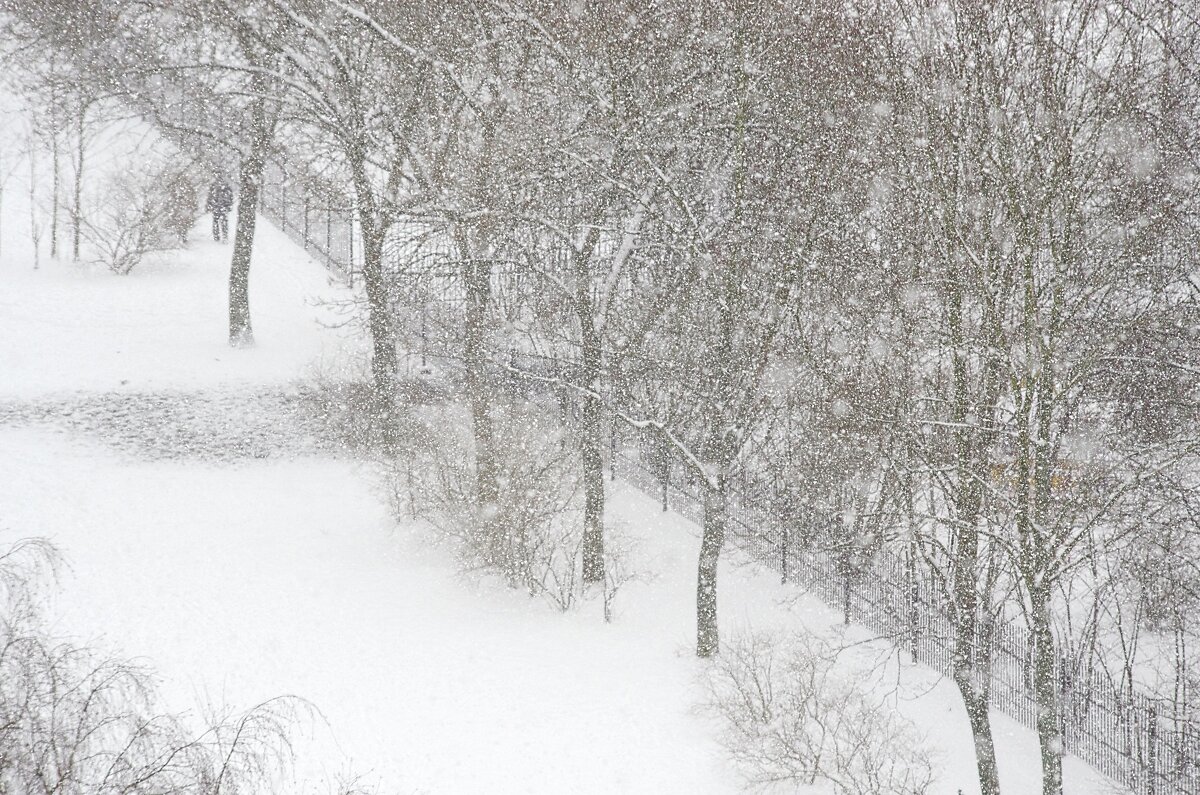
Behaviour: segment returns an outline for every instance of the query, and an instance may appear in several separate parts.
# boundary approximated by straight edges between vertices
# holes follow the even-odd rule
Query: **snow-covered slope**
[[[637,542],[634,567],[655,576],[626,586],[618,598],[616,623],[603,624],[597,602],[568,615],[493,584],[464,580],[442,551],[427,548],[420,526],[395,526],[365,465],[313,451],[212,458],[182,444],[177,455],[143,456],[136,445],[113,447],[42,407],[129,393],[122,422],[161,422],[137,408],[140,395],[236,395],[247,411],[264,410],[250,387],[281,386],[336,366],[352,345],[343,331],[322,326],[316,299],[337,297],[320,268],[261,219],[250,294],[258,347],[234,351],[225,346],[225,286],[229,248],[208,241],[198,227],[191,247],[123,277],[45,258],[35,272],[29,247],[6,230],[0,260],[0,545],[17,537],[43,534],[61,546],[71,566],[53,610],[57,629],[142,658],[159,672],[169,704],[183,710],[211,703],[243,708],[287,692],[309,698],[329,720],[299,737],[298,752],[317,773],[337,774],[347,763],[388,792],[733,793],[740,788],[716,741],[718,726],[698,711],[702,665],[693,657],[695,528],[631,489],[617,488],[611,507],[613,521]],[[900,666],[878,695],[918,722],[940,754],[940,793],[975,792],[970,734],[952,687],[925,669]],[[837,635],[838,615],[753,567],[728,563],[722,573],[722,629],[786,627]],[[1040,790],[1035,737],[997,714],[995,724],[1005,793],[1031,793]],[[1107,791],[1106,783],[1084,766],[1068,759],[1068,790],[1076,795]],[[15,190],[5,199],[4,230],[16,229],[29,212]],[[886,646],[874,643],[861,652],[876,658]]]
[[[45,260],[37,271],[20,251],[26,241],[6,235],[0,278],[0,394],[32,397],[49,393],[122,390],[137,391],[277,383],[310,375],[325,362],[335,362],[349,335],[325,327],[339,320],[322,302],[339,299],[341,291],[329,285],[326,275],[275,228],[261,223],[251,280],[252,313],[258,347],[234,351],[226,344],[229,246],[213,242],[201,227],[194,232],[188,249],[157,256],[125,277],[91,266]],[[20,214],[5,212],[5,230],[20,228]]]

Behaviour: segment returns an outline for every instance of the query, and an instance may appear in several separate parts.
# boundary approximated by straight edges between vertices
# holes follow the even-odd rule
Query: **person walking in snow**
[[[228,216],[233,204],[233,191],[228,181],[223,177],[218,177],[210,188],[206,205],[206,211],[212,214],[214,240],[225,243],[228,239]]]

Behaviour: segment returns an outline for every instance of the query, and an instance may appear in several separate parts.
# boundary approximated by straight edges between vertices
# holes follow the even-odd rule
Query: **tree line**
[[[362,310],[371,345],[369,416],[395,448],[398,351],[410,343],[412,274],[436,267],[461,295],[445,338],[464,368],[476,505],[497,503],[496,378],[511,373],[509,350],[550,353],[572,363],[552,377],[581,406],[573,430],[585,493],[582,579],[604,581],[606,425],[651,434],[702,489],[705,516],[697,572],[697,654],[718,654],[717,573],[731,506],[744,492],[769,492],[804,546],[849,545],[863,561],[883,545],[907,547],[942,587],[954,630],[953,676],[969,716],[982,792],[1000,792],[988,712],[991,627],[1019,621],[1030,637],[1045,794],[1062,792],[1062,721],[1057,696],[1063,658],[1080,677],[1098,670],[1132,693],[1148,653],[1168,663],[1158,685],[1178,720],[1195,724],[1199,677],[1190,662],[1200,598],[1197,403],[1200,368],[1200,273],[1195,262],[1200,14],[1174,0],[1011,0],[989,5],[954,0],[625,2],[453,1],[437,4],[339,0],[118,0],[88,4],[41,0],[10,9],[16,28],[128,89],[166,75],[233,108],[239,134],[213,146],[234,146],[243,208],[254,207],[267,157],[281,157],[342,190],[353,203],[362,246]],[[254,213],[239,213],[231,280],[230,339],[247,341]],[[502,313],[495,280],[500,271],[522,276]]]

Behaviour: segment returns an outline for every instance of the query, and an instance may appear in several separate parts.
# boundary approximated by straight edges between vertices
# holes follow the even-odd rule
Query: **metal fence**
[[[299,158],[291,158],[283,147],[277,146],[265,165],[259,186],[258,211],[336,276],[352,284],[361,264],[361,244],[353,206],[342,187],[314,172]],[[183,152],[210,170],[230,172],[239,164],[236,153],[245,143],[244,114],[221,95],[206,91],[202,85],[187,81],[183,71],[166,71],[146,74],[138,78],[124,74],[126,101]]]
[[[296,166],[281,158],[273,158],[267,161],[260,187],[259,204],[260,212],[315,259],[324,264],[328,270],[352,286],[357,274],[361,272],[362,247],[353,204],[338,187],[308,172],[303,166]]]
[[[840,608],[846,621],[864,625],[911,653],[912,659],[949,676],[952,672],[953,634],[949,610],[931,577],[921,575],[911,556],[884,548],[863,566],[847,567],[830,553],[796,550],[794,539],[800,536],[763,514],[732,506],[730,510],[731,536],[753,557],[780,572],[784,581],[804,586],[828,605]],[[1119,689],[1097,671],[1077,680],[1067,673],[1071,669],[1060,657],[1057,667],[1058,699],[1065,750],[1136,792],[1151,795],[1200,793],[1200,725],[1177,715],[1161,700]],[[1002,623],[992,628],[990,678],[986,685],[992,705],[1030,729],[1035,729],[1038,711],[1033,694],[1033,654],[1022,628]],[[638,453],[620,449],[617,456],[619,476],[696,522],[704,520],[699,491],[673,473],[665,479],[643,464]]]
[[[909,551],[884,548],[851,567],[835,553],[802,548],[803,533],[763,510],[735,499],[729,509],[728,536],[749,555],[780,573],[781,580],[804,588],[841,613],[846,622],[864,625],[910,654],[912,660],[951,676],[954,633],[943,591]],[[1200,724],[1176,714],[1167,701],[1117,687],[1098,670],[1078,676],[1060,655],[1055,669],[1064,753],[1073,754],[1139,795],[1200,795]],[[655,450],[656,441],[640,438],[623,444],[615,426],[610,449],[610,473],[700,525],[704,515],[701,489]],[[992,706],[1035,731],[1038,711],[1033,694],[1033,654],[1023,627],[999,623],[989,629],[992,654],[988,679],[975,684],[986,688]],[[572,363],[517,353],[519,368],[540,376],[569,371]]]
[[[801,533],[776,520],[770,512],[744,503],[730,508],[730,534],[751,556],[779,571],[782,581],[804,587],[826,603],[840,609],[846,622],[860,623],[896,643],[916,661],[950,675],[954,640],[948,606],[932,578],[922,574],[909,553],[885,548],[853,568],[829,553],[800,548]],[[1060,660],[1057,682],[1065,750],[1141,795],[1200,794],[1200,726],[1175,714],[1164,701],[1116,687],[1098,671],[1076,678]],[[260,212],[333,272],[352,284],[362,258],[352,206],[346,194],[279,156],[268,161],[260,191]],[[241,135],[236,115],[216,98],[196,99],[195,86],[172,86],[160,78],[144,90],[157,93],[140,110],[161,123],[168,137],[187,151],[211,146],[207,137],[187,133],[189,129],[217,130],[230,137]],[[1004,623],[992,628],[992,661],[986,686],[992,706],[1033,730],[1038,711],[1033,697],[1031,647],[1021,629]],[[642,445],[618,445],[615,430],[610,458],[611,472],[697,523],[703,522],[703,505],[698,488],[669,465],[649,460]],[[408,286],[445,309],[461,302],[461,284],[453,268],[441,267],[414,270]],[[513,352],[511,361],[532,372],[570,372],[573,362]],[[493,299],[521,292],[519,274],[500,270]],[[419,257],[401,247],[388,250],[389,268],[401,273]],[[440,351],[421,350],[422,356],[454,357],[439,344]],[[450,262],[448,251],[435,257]]]

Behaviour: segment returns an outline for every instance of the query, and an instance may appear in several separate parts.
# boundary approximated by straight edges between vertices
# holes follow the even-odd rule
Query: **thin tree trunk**
[[[582,553],[582,576],[585,583],[603,582],[605,575],[603,520],[604,516],[605,490],[603,467],[602,408],[599,398],[593,394],[599,387],[599,348],[585,343],[583,351],[583,383],[589,392],[583,397],[582,428],[580,443],[585,496]]]
[[[80,257],[82,214],[82,188],[86,146],[85,133],[85,125],[87,106],[81,101],[80,107],[76,120],[77,147],[75,165],[71,216],[72,224],[72,255],[74,261],[78,261]]]
[[[488,304],[490,299],[490,262],[470,257],[470,251],[464,238],[460,238],[460,250],[467,256],[466,271],[467,298],[464,349],[468,395],[471,409],[476,461],[476,502],[486,514],[495,510],[498,504],[499,492],[493,422],[491,412],[490,385],[486,370],[487,362],[484,347]]]
[[[603,468],[603,412],[599,392],[602,361],[602,344],[597,324],[592,296],[592,280],[587,266],[600,236],[596,225],[589,233],[582,249],[575,254],[576,288],[575,302],[580,324],[582,351],[581,385],[586,391],[583,399],[580,450],[585,496],[582,547],[582,576],[585,583],[603,582],[605,577],[604,542],[604,522],[605,490]]]
[[[50,88],[49,127],[52,173],[50,247],[50,257],[56,259],[58,255],[57,239],[58,235],[58,219],[60,199],[60,165],[58,111],[59,110],[55,59],[52,54],[50,61],[50,71],[51,83]]]
[[[52,187],[50,246],[50,257],[56,259],[58,256],[58,236],[60,197],[60,156],[57,123],[52,121],[51,130]],[[52,108],[52,119],[55,113]]]
[[[964,703],[973,737],[981,795],[999,795],[999,783],[993,736],[991,732],[988,701],[991,653],[990,638],[981,638],[978,604],[978,542],[977,513],[969,511],[958,533],[955,545],[953,583],[954,594],[953,605],[954,652],[952,658],[953,677]]]
[[[1040,551],[1039,575],[1031,584],[1032,630],[1035,652],[1035,690],[1038,706],[1038,728],[1043,770],[1043,795],[1061,795],[1063,787],[1062,759],[1064,752],[1064,740],[1060,723],[1060,707],[1051,611],[1051,594],[1057,580],[1047,559],[1052,553],[1049,548]],[[1052,412],[1040,398],[1050,393],[1049,375],[1053,369],[1043,356],[1037,379],[1036,441],[1031,448],[1034,463],[1032,505],[1036,531],[1044,537],[1050,514],[1050,491],[1054,457],[1049,446]]]
[[[41,230],[37,224],[36,201],[36,186],[37,182],[36,169],[37,160],[36,155],[36,148],[37,144],[35,136],[31,133],[29,141],[29,153],[30,175],[29,186],[30,234],[34,252],[34,260],[33,269],[40,269],[40,246]]]
[[[1044,586],[1036,586],[1030,589],[1031,610],[1030,614],[1031,630],[1034,644],[1033,679],[1035,703],[1037,711],[1036,726],[1039,739],[1043,779],[1043,795],[1062,795],[1063,787],[1062,759],[1063,753],[1063,737],[1060,728],[1054,645],[1051,624],[1049,590]]]
[[[1032,376],[1026,375],[1017,403],[1016,443],[1017,449],[1017,481],[1023,491],[1016,518],[1018,538],[1021,544],[1020,572],[1029,601],[1029,625],[1033,659],[1033,692],[1043,777],[1043,795],[1062,795],[1063,739],[1059,724],[1059,710],[1051,610],[1051,597],[1054,584],[1049,559],[1056,551],[1049,546],[1046,527],[1049,495],[1050,453],[1045,443],[1049,412],[1040,400],[1045,387],[1044,376],[1039,373]],[[1033,352],[1037,328],[1032,318],[1032,290],[1027,290],[1025,332],[1029,361],[1041,364]],[[1032,284],[1032,278],[1027,276],[1027,284]]]
[[[1054,369],[1044,347],[1043,328],[1039,322],[1032,255],[1025,255],[1023,342],[1030,370],[1023,377],[1017,405],[1016,441],[1018,453],[1018,479],[1022,492],[1017,515],[1018,536],[1022,543],[1022,573],[1030,604],[1030,634],[1033,647],[1033,679],[1036,720],[1043,774],[1043,795],[1061,795],[1063,784],[1062,770],[1063,740],[1059,717],[1059,697],[1056,676],[1056,657],[1052,626],[1051,600],[1056,581],[1052,561],[1058,553],[1049,526],[1050,487],[1053,459],[1050,439],[1053,392],[1050,381]]]
[[[954,453],[960,470],[954,499],[958,522],[952,550],[952,623],[954,635],[952,674],[966,709],[973,738],[981,795],[999,795],[999,780],[988,708],[992,654],[990,636],[983,638],[979,605],[979,525],[983,504],[981,479],[986,468],[983,459],[985,443],[976,424],[969,422],[972,406],[972,392],[966,356],[962,352],[968,337],[963,302],[966,279],[963,274],[956,274],[948,303],[950,331],[955,344],[952,364],[954,397],[952,419],[956,428]],[[995,399],[991,378],[985,376],[981,408],[991,406]]]
[[[255,73],[250,80],[256,98],[251,107],[250,149],[240,168],[238,207],[229,283],[229,344],[234,347],[248,347],[254,345],[249,297],[249,277],[256,227],[257,209],[260,198],[262,177],[274,129],[274,122],[268,113],[266,96],[269,90],[269,82],[263,74]]]
[[[715,478],[706,478],[704,493],[704,521],[698,567],[697,596],[697,655],[702,658],[714,656],[719,652],[719,636],[717,616],[717,578],[719,557],[725,540],[729,513],[728,490],[736,454],[732,423],[723,417],[711,416],[706,419],[711,428],[704,455],[705,460],[716,473]],[[730,400],[737,386],[737,378],[732,374],[735,332],[734,315],[728,308],[736,306],[740,287],[736,266],[726,262],[722,273],[723,311],[717,321],[719,329],[719,343],[711,355],[722,371],[721,386],[715,391],[726,400]],[[727,404],[715,414],[729,409]]]
[[[728,516],[728,505],[724,485],[724,478],[720,478],[716,488],[708,485],[704,494],[704,518],[698,568],[697,589],[697,655],[702,658],[713,657],[719,650],[719,636],[717,606],[717,581],[719,557],[725,540]]]

